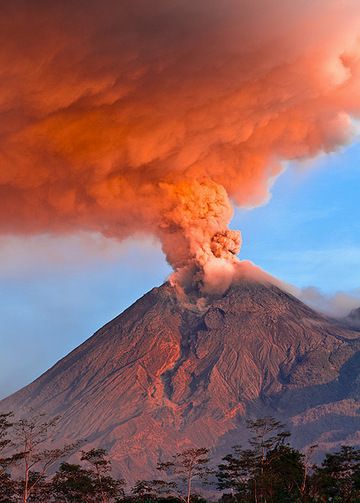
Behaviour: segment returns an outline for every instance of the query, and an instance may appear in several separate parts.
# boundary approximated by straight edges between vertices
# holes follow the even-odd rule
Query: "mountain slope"
[[[157,461],[187,446],[212,446],[220,452],[241,441],[244,430],[244,416],[274,415],[291,425],[297,445],[301,447],[316,441],[325,449],[342,442],[359,443],[360,353],[360,334],[315,312],[295,298],[273,285],[244,280],[220,298],[215,298],[200,307],[184,302],[168,284],[152,290],[31,384],[0,403],[0,410],[27,411],[30,407],[62,416],[59,438],[67,441],[86,437],[88,445],[100,445],[110,450],[116,468],[129,480],[153,476]]]

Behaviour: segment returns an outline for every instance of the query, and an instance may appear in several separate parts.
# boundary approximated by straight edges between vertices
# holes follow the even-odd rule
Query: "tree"
[[[110,474],[111,470],[111,463],[107,456],[106,450],[101,448],[97,449],[92,449],[86,452],[82,451],[81,461],[86,461],[92,468],[94,491],[100,495],[102,503],[108,503],[111,499],[119,497],[123,494],[123,490],[124,480],[114,480]]]
[[[249,443],[252,448],[252,461],[255,471],[253,481],[253,490],[255,503],[262,502],[267,503],[265,491],[265,485],[267,477],[266,470],[267,460],[267,454],[271,451],[276,449],[280,446],[284,444],[291,434],[284,430],[284,425],[272,417],[266,417],[247,421],[247,427],[252,433]]]
[[[272,503],[294,503],[300,501],[303,495],[302,491],[302,487],[304,476],[304,455],[297,450],[287,445],[279,445],[267,452],[264,465],[264,470],[262,476],[262,492],[263,500]]]
[[[157,501],[161,497],[166,497],[168,498],[172,496],[174,501],[178,498],[173,494],[174,489],[176,489],[176,484],[173,482],[169,482],[161,480],[141,480],[136,482],[136,483],[131,490],[132,495],[134,496],[137,501],[148,502]]]
[[[320,467],[316,467],[311,481],[312,485],[313,495],[321,498],[325,498],[329,501],[339,501],[342,503],[358,503],[360,500],[360,451],[348,446],[342,446],[340,451],[335,453],[327,454]]]
[[[141,501],[147,500],[151,500],[149,501],[156,499],[157,494],[155,490],[155,487],[151,480],[138,480],[132,488],[131,490],[131,494],[136,497],[137,500],[143,500]]]
[[[90,468],[85,468],[78,464],[72,464],[64,462],[61,464],[52,481],[52,490],[55,501],[70,503],[91,503],[89,502],[100,503],[114,501],[123,496],[123,489],[124,481],[113,479],[109,474],[110,464],[106,457],[106,451],[102,449],[93,449],[87,452],[83,452],[81,459],[86,461],[90,464]]]
[[[174,475],[178,475],[186,484],[186,503],[190,503],[191,496],[192,484],[194,478],[206,479],[212,472],[208,467],[209,460],[208,455],[210,451],[206,448],[190,448],[174,455],[171,461],[158,464],[158,469]]]
[[[219,489],[230,489],[233,494],[222,497],[224,501],[234,499],[238,502],[273,503],[293,503],[300,498],[304,477],[304,470],[303,455],[288,445],[287,440],[290,435],[281,423],[270,417],[267,417],[253,421],[248,421],[247,425],[252,434],[249,441],[250,448],[244,449],[240,446],[235,446],[232,453],[225,456],[218,468],[217,477]]]
[[[19,483],[22,488],[22,499],[23,503],[28,503],[31,495],[57,461],[72,452],[79,446],[79,442],[54,449],[44,448],[45,444],[51,444],[51,436],[56,428],[59,418],[59,416],[45,422],[43,413],[39,413],[28,419],[21,419],[13,424],[14,446],[19,450],[15,457],[22,465],[24,474],[22,479]]]
[[[28,503],[49,503],[51,500],[51,483],[48,481],[46,476],[41,474],[38,472],[29,471],[29,487],[33,487],[28,496]],[[23,499],[24,489],[24,481],[22,480],[15,485],[17,486],[16,491],[19,497]]]
[[[302,499],[301,501],[305,502],[309,500],[310,495],[310,491],[309,476],[310,472],[315,466],[312,459],[314,452],[318,446],[318,444],[313,444],[307,448],[304,452],[303,458],[302,463],[303,461],[303,477],[300,490]]]
[[[8,413],[4,413],[0,414],[0,476],[4,475],[4,474],[12,461],[12,457],[7,452],[7,456],[5,453],[11,445],[11,440],[9,436],[9,431],[13,425],[13,424],[10,420],[14,414],[10,412]]]
[[[95,501],[95,492],[92,475],[90,471],[83,468],[78,464],[73,464],[62,462],[52,481],[52,492],[53,496],[57,502],[74,503],[90,503]]]
[[[233,452],[225,456],[222,460],[223,462],[219,464],[216,475],[218,482],[217,487],[222,490],[230,488],[233,497],[235,494],[235,499],[240,502],[248,500],[250,496],[249,481],[255,476],[256,460],[253,451],[249,449],[245,450],[240,446],[233,446]]]
[[[15,489],[15,485],[13,481],[8,473],[2,473],[0,476],[0,503],[11,503],[15,502],[15,497],[16,493]]]
[[[290,437],[290,433],[284,430],[285,426],[283,424],[272,417],[266,417],[247,421],[247,427],[253,435],[249,438],[249,443],[252,448],[261,461],[265,460],[267,452],[284,444],[286,440]]]
[[[0,414],[0,503],[10,503],[14,501],[15,491],[14,484],[7,470],[13,462],[14,460],[9,451],[11,444],[11,440],[9,436],[9,432],[12,426],[11,418],[14,415],[10,412]]]

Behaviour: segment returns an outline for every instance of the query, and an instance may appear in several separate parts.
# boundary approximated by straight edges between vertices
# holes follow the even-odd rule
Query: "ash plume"
[[[0,194],[1,200],[0,233],[7,234],[71,233],[81,231],[97,231],[120,240],[134,234],[152,234],[160,239],[167,259],[175,271],[172,281],[184,284],[197,283],[206,291],[233,277],[241,240],[240,234],[228,228],[232,215],[232,205],[249,207],[265,203],[272,183],[282,170],[282,161],[306,159],[335,149],[351,138],[352,120],[360,114],[360,5],[358,0],[297,0],[293,2],[282,0],[171,0],[123,0],[35,1],[15,0],[1,5],[0,56],[2,75],[0,86],[0,108],[3,118],[0,127]]]

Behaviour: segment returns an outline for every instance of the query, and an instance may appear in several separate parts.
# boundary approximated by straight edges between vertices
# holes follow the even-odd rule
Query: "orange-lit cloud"
[[[351,134],[351,119],[360,114],[360,5],[358,0],[166,0],[89,0],[48,2],[44,0],[33,2],[14,0],[0,6],[0,65],[2,72],[0,83],[0,193],[1,201],[0,232],[13,234],[60,233],[95,231],[121,239],[140,232],[156,235],[179,277],[185,277],[198,268],[204,271],[218,270],[220,262],[231,263],[240,245],[240,236],[226,229],[233,213],[231,203],[242,206],[259,205],[268,199],[270,183],[281,171],[281,161],[308,158],[334,149],[348,140]]]

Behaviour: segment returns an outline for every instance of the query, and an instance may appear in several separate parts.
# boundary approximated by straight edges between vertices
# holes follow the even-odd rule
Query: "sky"
[[[29,383],[147,291],[163,282],[171,272],[157,242],[152,238],[132,239],[122,244],[97,236],[69,237],[2,237],[0,252],[0,317],[2,321],[2,345],[0,375],[0,395],[4,396]],[[311,169],[305,165],[290,166],[277,180],[272,189],[272,197],[268,204],[251,210],[237,210],[232,221],[232,227],[241,229],[243,236],[242,258],[250,259],[275,276],[300,288],[312,286],[331,296],[340,291],[352,294],[360,299],[360,221],[359,198],[360,176],[360,143],[356,143],[336,153],[317,159]]]

